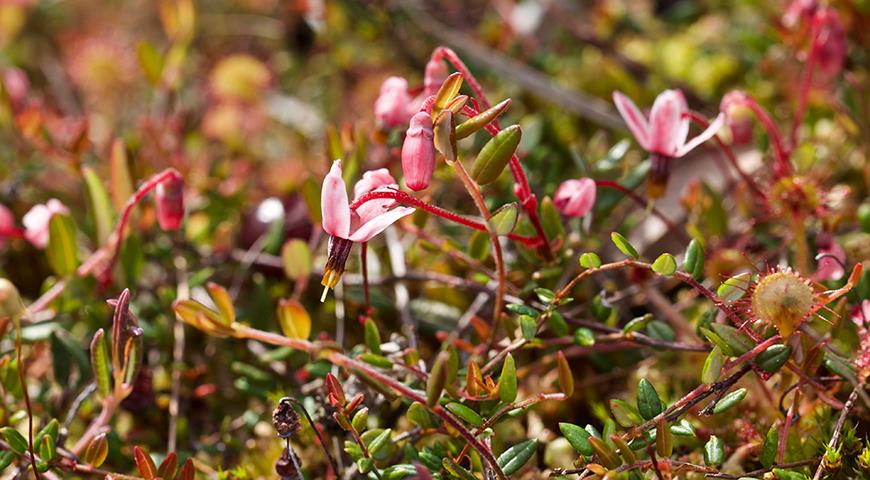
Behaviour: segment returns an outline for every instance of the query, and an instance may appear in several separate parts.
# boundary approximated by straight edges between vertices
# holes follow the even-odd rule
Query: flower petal
[[[389,198],[382,199],[368,200],[357,208],[356,212],[359,217],[360,224],[364,224],[375,217],[384,213],[396,204],[396,200]],[[394,192],[398,190],[398,185],[394,183],[377,189],[374,191],[390,191]]]
[[[328,233],[343,238],[347,238],[349,234],[351,217],[346,188],[342,178],[341,161],[335,159],[330,171],[325,177],[322,185],[321,198],[322,222],[323,229]]]
[[[649,141],[649,125],[646,118],[640,111],[633,101],[619,91],[613,91],[613,99],[618,111],[626,123],[629,129],[643,149],[648,149]]]
[[[358,200],[363,194],[368,193],[382,187],[397,184],[397,183],[387,168],[381,168],[379,169],[366,171],[358,182],[354,185],[354,201]]]
[[[400,219],[415,212],[415,208],[409,207],[398,207],[375,217],[360,226],[349,238],[352,242],[366,242]]]
[[[721,112],[714,121],[709,124],[708,128],[684,145],[679,148],[675,155],[677,157],[682,157],[695,148],[718,133],[724,123],[724,116]]]
[[[685,98],[676,90],[666,90],[657,96],[650,114],[650,128],[649,135],[650,139],[648,151],[670,157],[674,157],[680,144],[679,139],[681,133],[681,117],[685,110]]]

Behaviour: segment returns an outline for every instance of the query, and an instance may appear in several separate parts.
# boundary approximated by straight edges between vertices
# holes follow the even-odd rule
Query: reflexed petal
[[[650,128],[646,118],[638,108],[633,101],[618,91],[613,91],[613,99],[618,111],[626,123],[629,129],[643,149],[648,149],[649,141],[649,132]]]
[[[685,99],[675,90],[667,90],[658,95],[655,101],[650,114],[650,141],[648,151],[670,157],[675,157],[678,147],[678,136],[681,132],[681,118],[684,111]]]
[[[342,178],[341,161],[335,160],[330,171],[324,179],[321,194],[322,225],[324,230],[328,233],[343,238],[348,238],[350,227],[350,209],[348,203],[348,197],[345,184]]]
[[[396,185],[396,181],[386,168],[379,169],[366,171],[358,182],[354,185],[354,201],[355,201],[364,194],[375,190],[385,186]]]
[[[677,157],[682,157],[695,148],[718,133],[724,123],[724,115],[720,113],[714,121],[704,131],[680,148],[675,155]]]
[[[378,216],[361,225],[349,238],[352,242],[366,242],[400,219],[413,213],[415,209],[411,207],[398,207]]]
[[[691,121],[686,113],[689,113],[688,105],[684,95],[681,90],[674,90],[678,95],[680,106],[680,117],[679,126],[675,140],[678,148],[685,144],[689,133]]]
[[[369,200],[359,206],[356,210],[357,215],[359,216],[360,224],[364,224],[375,217],[384,213],[396,204],[396,200],[389,198],[385,199],[381,199]],[[374,191],[394,191],[398,190],[398,184],[392,183]]]
[[[594,205],[596,197],[596,186],[595,181],[589,178],[583,178],[579,179],[573,179],[564,181],[559,187],[555,193],[553,201],[557,209],[564,215],[572,217],[580,217],[589,213]]]

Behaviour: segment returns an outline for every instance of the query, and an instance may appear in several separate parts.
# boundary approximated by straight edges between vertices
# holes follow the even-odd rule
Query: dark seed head
[[[299,461],[298,457],[292,452],[287,449],[285,449],[275,464],[276,473],[283,478],[293,478],[291,479],[301,478],[300,474],[297,468]]]
[[[287,438],[297,433],[301,429],[301,425],[299,417],[293,406],[292,400],[287,397],[283,397],[280,401],[273,413],[273,425],[281,438]]]

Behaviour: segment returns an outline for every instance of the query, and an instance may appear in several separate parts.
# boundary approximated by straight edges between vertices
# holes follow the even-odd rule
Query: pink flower
[[[340,160],[335,160],[330,171],[324,179],[321,194],[322,222],[323,229],[331,235],[327,261],[321,283],[325,287],[322,301],[330,288],[334,288],[344,271],[346,261],[353,243],[366,242],[400,219],[414,212],[414,207],[394,207],[395,201],[391,199],[379,199],[368,201],[354,211],[350,209],[346,187],[343,180]],[[354,192],[357,199],[363,195],[372,191],[395,190],[397,186],[392,178],[384,168],[373,172],[366,172],[355,187]]]
[[[648,194],[651,199],[663,196],[670,173],[671,160],[685,155],[705,141],[715,135],[724,123],[722,113],[701,133],[693,139],[687,142],[690,127],[689,110],[684,96],[680,90],[666,90],[657,96],[650,113],[649,121],[631,100],[620,92],[614,91],[613,97],[616,107],[639,144],[651,154],[651,168],[648,180]]]
[[[861,329],[865,329],[870,323],[870,299],[864,299],[861,303],[855,306],[852,311],[850,316],[852,321]]]
[[[0,205],[0,249],[5,245],[5,239],[12,236],[16,230],[14,217],[12,213],[8,208],[1,204]]]
[[[419,191],[427,188],[434,172],[436,155],[434,143],[433,123],[430,114],[425,112],[419,112],[411,118],[402,149],[402,165],[405,185],[412,190]]]
[[[619,112],[627,124],[631,132],[642,147],[650,153],[673,158],[682,157],[705,141],[714,136],[722,126],[724,120],[721,114],[700,134],[693,139],[687,142],[690,124],[690,120],[687,115],[688,107],[682,92],[678,90],[667,90],[658,95],[651,110],[649,121],[629,98],[616,90],[613,94],[613,99]]]
[[[386,79],[381,87],[379,95],[374,106],[376,120],[379,126],[384,129],[391,129],[403,125],[407,123],[411,113],[410,106],[412,100],[408,90],[408,85],[405,79],[397,76],[393,76]]]
[[[818,255],[825,255],[818,260],[818,265],[815,275],[816,279],[820,281],[831,280],[835,281],[840,279],[845,275],[844,265],[846,260],[846,256],[845,252],[839,244],[828,234],[819,237],[818,246]]]
[[[180,175],[170,178],[158,184],[156,191],[156,210],[158,222],[161,228],[166,231],[173,231],[179,229],[184,218],[185,210],[184,200],[183,181]]]
[[[589,178],[581,178],[567,180],[561,183],[554,196],[554,203],[558,210],[564,215],[571,217],[581,217],[589,213],[592,209],[594,205],[596,197],[596,186],[595,181]]]
[[[423,98],[428,97],[436,94],[447,77],[448,73],[447,67],[443,61],[434,59],[430,59],[425,68],[424,77],[424,81]]]
[[[69,210],[58,199],[51,199],[45,204],[38,204],[32,207],[23,217],[22,222],[25,228],[25,238],[38,248],[43,249],[47,246],[49,239],[49,223],[53,215],[58,214],[69,214]]]
[[[813,16],[813,52],[821,74],[825,77],[830,78],[840,73],[844,66],[847,50],[847,41],[845,32],[839,16],[833,8],[819,8]]]

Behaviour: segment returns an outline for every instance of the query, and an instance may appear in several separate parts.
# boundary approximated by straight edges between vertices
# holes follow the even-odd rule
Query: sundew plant
[[[141,479],[424,480],[641,479],[832,480],[870,478],[870,144],[870,2],[841,0],[603,0],[579,2],[564,0],[331,0],[14,0],[0,3],[0,479]]]

